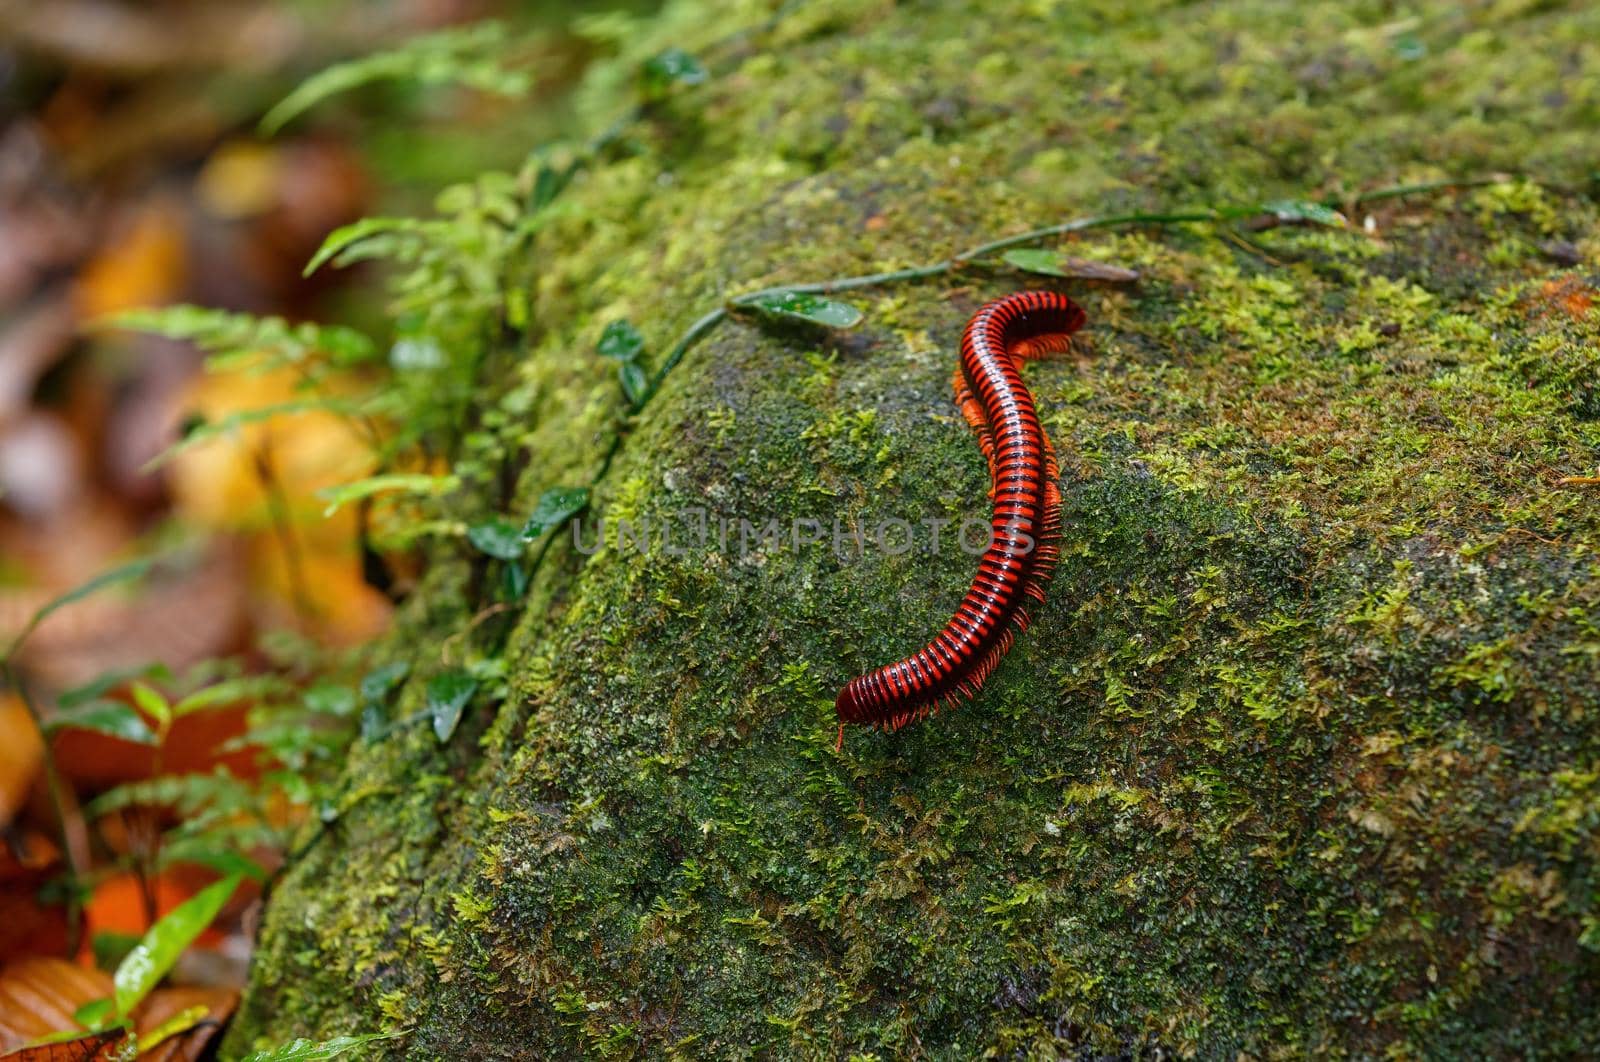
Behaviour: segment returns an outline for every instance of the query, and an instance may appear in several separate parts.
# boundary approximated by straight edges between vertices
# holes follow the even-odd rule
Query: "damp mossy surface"
[[[353,749],[340,814],[276,886],[229,1052],[304,1036],[403,1030],[369,1049],[404,1058],[1057,1056],[1061,1055],[1567,1057],[1600,1047],[1600,487],[1575,483],[1600,465],[1600,239],[1594,130],[1600,126],[1600,8],[1579,3],[985,3],[830,2],[806,5],[767,25],[757,4],[676,6],[663,24],[689,49],[750,24],[707,82],[655,109],[628,132],[628,150],[579,179],[569,213],[536,241],[535,342],[483,390],[484,450],[520,454],[517,506],[594,473],[623,404],[612,366],[589,354],[607,321],[630,317],[658,352],[705,310],[739,291],[934,261],[959,248],[1077,215],[1342,196],[1381,185],[1515,169],[1539,180],[1371,203],[1344,229],[1274,229],[1235,242],[1202,225],[1109,232],[1064,243],[1070,253],[1140,270],[1137,286],[1069,287],[1091,316],[1077,350],[1026,370],[1061,460],[1066,538],[1048,602],[975,702],[893,735],[855,730],[836,752],[833,692],[851,675],[915,649],[949,616],[976,564],[948,540],[931,556],[926,521],[986,518],[984,461],[948,395],[959,329],[981,303],[1032,281],[996,267],[852,295],[866,322],[849,336],[777,332],[735,319],[690,352],[629,430],[584,517],[585,546],[555,542],[500,652],[507,695],[476,707],[447,747],[418,726]],[[440,546],[388,649],[415,664],[396,715],[412,711],[479,606],[465,549]],[[923,529],[912,552],[835,542],[834,527],[891,520]],[[589,549],[599,518],[671,527],[675,537]]]

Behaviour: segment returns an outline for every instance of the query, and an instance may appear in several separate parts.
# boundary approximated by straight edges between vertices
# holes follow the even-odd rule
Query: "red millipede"
[[[1061,504],[1055,453],[1040,424],[1032,397],[1019,375],[1019,362],[1070,348],[1070,338],[1087,320],[1084,311],[1066,295],[1030,290],[987,303],[970,319],[962,338],[960,363],[954,377],[956,401],[975,433],[989,466],[993,507],[990,540],[970,590],[942,630],[919,652],[851,679],[835,699],[841,742],[844,723],[854,723],[894,730],[974,695],[1028,624],[1031,604],[1040,602],[1059,555]]]

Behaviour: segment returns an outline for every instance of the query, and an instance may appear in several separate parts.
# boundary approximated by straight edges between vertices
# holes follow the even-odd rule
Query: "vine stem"
[[[1264,212],[1256,209],[1206,209],[1168,212],[1136,212],[1084,216],[989,241],[931,263],[894,270],[808,282],[767,287],[731,297],[693,322],[673,345],[652,377],[635,413],[659,392],[667,377],[689,351],[725,321],[754,307],[761,300],[776,296],[806,294],[829,294],[944,276],[999,252],[1078,232],[1121,227],[1164,226],[1183,224],[1223,224]],[[1407,196],[1506,183],[1518,179],[1516,175],[1497,173],[1485,176],[1385,186],[1341,201],[1325,201],[1324,205],[1350,207]],[[605,477],[626,436],[624,428],[616,433],[589,484],[592,489]],[[538,571],[556,535],[548,534],[532,562],[529,579]],[[1246,241],[1246,247],[1256,253],[1263,253]]]

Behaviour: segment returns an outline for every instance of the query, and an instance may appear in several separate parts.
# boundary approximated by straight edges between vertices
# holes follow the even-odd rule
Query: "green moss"
[[[519,413],[497,424],[506,451],[529,454],[517,498],[588,477],[622,408],[610,367],[581,355],[618,315],[639,322],[657,351],[718,298],[759,285],[913,264],[1042,221],[1097,211],[1266,201],[1498,168],[1535,170],[1549,182],[1371,204],[1343,231],[1257,232],[1254,251],[1194,227],[1086,238],[1072,252],[1141,269],[1137,288],[1081,291],[1092,325],[1081,352],[1028,370],[1063,466],[1066,542],[1049,601],[976,703],[894,736],[852,732],[835,753],[831,693],[851,674],[911,650],[943,621],[972,576],[969,556],[835,552],[831,522],[982,518],[984,466],[947,390],[956,336],[975,306],[1022,281],[986,271],[865,296],[861,335],[826,342],[730,322],[686,358],[630,432],[596,495],[593,516],[690,524],[698,510],[735,519],[729,549],[579,552],[558,540],[505,647],[512,694],[443,749],[420,727],[353,753],[350,806],[277,888],[232,1048],[299,1035],[409,1027],[393,1054],[970,1055],[1154,1048],[1201,1055],[1573,1053],[1600,1040],[1590,999],[1600,985],[1595,794],[1600,507],[1561,476],[1593,474],[1600,440],[1596,206],[1578,195],[1600,97],[1600,14],[1573,6],[1424,4],[1402,23],[1376,5],[1031,3],[814,5],[752,37],[720,77],[633,130],[634,153],[583,178],[569,216],[539,238],[536,347],[485,394],[516,393]],[[437,645],[472,615],[470,572],[443,556],[395,636],[430,674]],[[822,542],[759,542],[761,527],[823,520]],[[1565,271],[1536,250],[1554,237],[1589,256]],[[740,516],[759,547],[739,556]]]

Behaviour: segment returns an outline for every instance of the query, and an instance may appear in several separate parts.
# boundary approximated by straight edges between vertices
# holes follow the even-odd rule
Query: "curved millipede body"
[[[1051,292],[1019,292],[984,305],[969,322],[962,337],[960,363],[954,378],[957,403],[974,430],[990,468],[993,504],[990,542],[971,587],[947,624],[926,646],[910,656],[851,679],[837,695],[836,712],[841,725],[854,722],[893,730],[974,695],[1028,623],[1030,604],[1044,600],[1044,589],[1058,559],[1061,503],[1054,450],[1041,427],[1031,395],[1019,376],[1019,362],[1065,349],[1086,318],[1082,309],[1067,296]]]

